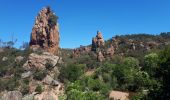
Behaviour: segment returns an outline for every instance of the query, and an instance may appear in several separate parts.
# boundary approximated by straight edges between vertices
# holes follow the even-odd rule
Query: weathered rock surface
[[[108,49],[107,47],[106,54],[108,56],[113,56],[115,51],[113,46],[111,45]]]
[[[81,48],[77,48],[73,50],[73,57],[79,57],[81,53],[87,53],[91,51],[90,47],[82,46],[79,47]]]
[[[2,60],[3,61],[7,61],[9,59],[7,57],[3,57]]]
[[[27,78],[31,76],[32,74],[32,72],[30,71],[26,72],[25,72],[21,74],[21,78]]]
[[[48,91],[44,92],[43,92],[40,94],[35,95],[34,100],[58,100],[58,96],[54,93],[51,91],[46,92]]]
[[[0,100],[22,100],[22,96],[21,92],[17,91],[10,91],[5,93],[4,93],[2,97],[1,96]]]
[[[31,35],[30,46],[33,49],[42,48],[44,50],[49,52],[53,54],[58,54],[59,50],[59,38],[60,40],[59,34],[59,30],[57,22],[58,17],[57,17],[49,7],[46,7],[41,10],[36,18],[34,27],[33,27]]]
[[[25,57],[19,56],[15,58],[15,62],[20,63],[24,58]]]
[[[28,94],[30,95],[26,95],[21,99],[24,100],[34,100],[34,94]]]
[[[97,48],[104,46],[105,42],[104,43],[104,39],[101,32],[97,31],[97,33],[96,38],[95,36],[92,40],[92,46],[91,50],[94,51],[96,51]]]
[[[44,83],[48,85],[58,86],[60,83],[52,78],[52,77],[48,75],[43,79],[43,83]]]
[[[101,62],[105,60],[105,59],[101,51],[99,52],[98,52],[97,56],[97,60]]]
[[[24,65],[23,64],[24,69],[28,71],[32,69],[32,68],[36,68],[41,70],[45,69],[47,63],[49,63],[53,66],[55,66],[58,62],[59,64],[60,58],[60,57],[54,55],[47,52],[44,52],[44,53],[40,55],[33,53],[29,55],[28,59]]]
[[[117,91],[111,91],[109,95],[109,99],[112,100],[129,100],[129,99],[128,96],[129,98],[129,93]]]

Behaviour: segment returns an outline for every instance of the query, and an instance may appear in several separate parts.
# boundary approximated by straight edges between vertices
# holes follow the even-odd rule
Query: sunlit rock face
[[[101,47],[104,46],[104,42],[105,44],[104,39],[101,32],[97,31],[97,33],[96,38],[95,36],[92,40],[92,46],[91,50],[94,51],[96,51],[96,49]]]
[[[50,8],[51,7],[46,7],[42,9],[39,13],[35,20],[35,25],[33,27],[31,35],[30,44],[30,48],[35,49],[41,48],[42,49],[45,51],[49,52],[53,54],[58,54],[59,50],[59,41],[60,39],[59,34],[59,30],[57,20],[58,18],[53,12]]]

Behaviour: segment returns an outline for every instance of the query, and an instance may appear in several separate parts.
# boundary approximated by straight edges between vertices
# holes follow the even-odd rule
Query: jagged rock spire
[[[30,43],[30,47],[34,49],[40,48],[44,50],[53,54],[55,54],[59,52],[59,38],[60,40],[59,33],[58,24],[57,22],[58,18],[53,12],[50,8],[51,7],[46,7],[44,8],[40,11],[38,15],[35,19],[35,25],[33,27],[31,35]]]
[[[104,39],[101,32],[97,31],[97,33],[96,37],[92,38],[92,51],[96,51],[96,49],[101,47],[104,46],[105,42],[104,44]]]

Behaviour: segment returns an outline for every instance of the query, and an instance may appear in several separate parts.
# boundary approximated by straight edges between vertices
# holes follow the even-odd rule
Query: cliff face
[[[39,13],[35,20],[35,25],[33,27],[31,35],[30,43],[30,47],[34,49],[41,48],[44,50],[53,54],[58,54],[59,50],[59,39],[60,41],[59,33],[59,29],[57,24],[57,20],[58,18],[49,7],[45,7],[47,8],[43,8]]]

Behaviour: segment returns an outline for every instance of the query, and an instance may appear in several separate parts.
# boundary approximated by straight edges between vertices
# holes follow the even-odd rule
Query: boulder
[[[9,59],[7,57],[3,57],[2,60],[3,61],[7,61]]]
[[[113,56],[115,51],[114,52],[114,47],[111,45],[106,51],[106,55],[109,56]]]
[[[28,94],[30,95],[26,95],[21,99],[24,100],[34,100],[34,94]]]
[[[56,86],[57,86],[61,83],[59,81],[53,80],[51,84],[51,85]]]
[[[22,93],[18,91],[11,91],[4,93],[0,100],[22,100]]]
[[[46,91],[44,92],[40,93],[42,94],[38,94],[34,96],[34,100],[58,100],[58,96],[54,93],[51,91]]]
[[[129,93],[117,91],[111,91],[109,95],[109,100],[129,100]]]
[[[57,86],[61,83],[57,81],[52,78],[52,77],[48,75],[43,79],[43,83],[47,84],[48,85],[49,85]]]
[[[26,72],[25,72],[21,74],[21,78],[27,78],[31,76],[32,74],[32,72],[30,71]]]
[[[25,57],[19,56],[15,58],[15,62],[20,63],[24,58]]]
[[[53,78],[48,75],[43,79],[43,83],[46,83],[44,84],[50,85],[52,83],[53,79]]]
[[[36,68],[40,70],[46,69],[45,68],[46,64],[49,63],[53,66],[55,66],[58,62],[59,64],[59,60],[60,58],[59,57],[54,55],[47,52],[44,52],[44,53],[40,55],[33,53],[29,55],[28,59],[24,65],[23,66],[24,69],[28,71],[32,69],[32,68]]]

